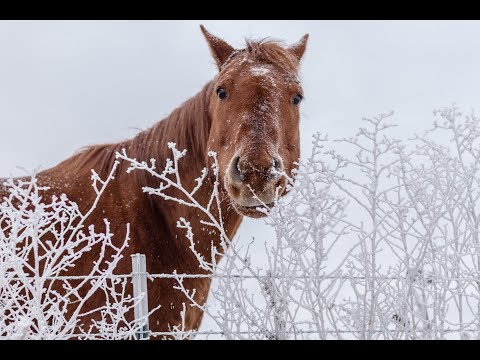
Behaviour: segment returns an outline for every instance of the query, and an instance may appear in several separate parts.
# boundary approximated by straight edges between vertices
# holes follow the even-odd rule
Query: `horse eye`
[[[294,105],[299,105],[303,98],[301,95],[298,94],[293,97],[292,101]]]
[[[216,92],[218,96],[221,100],[225,99],[227,96],[227,92],[222,88],[218,88]]]

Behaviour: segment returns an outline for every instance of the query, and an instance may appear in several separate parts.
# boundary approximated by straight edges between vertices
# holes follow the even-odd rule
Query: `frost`
[[[394,138],[393,113],[364,118],[364,125],[353,136],[332,140],[322,133],[314,134],[312,151],[293,174],[282,173],[289,183],[289,195],[277,199],[274,208],[258,207],[267,215],[265,220],[275,233],[274,239],[253,239],[249,244],[228,238],[224,228],[222,212],[217,212],[221,199],[217,153],[209,152],[211,165],[200,172],[191,190],[184,186],[178,164],[188,155],[172,143],[168,145],[172,154],[160,170],[153,161],[147,162],[129,158],[125,151],[117,154],[117,160],[129,162],[129,171],[145,171],[158,180],[159,186],[143,188],[146,193],[193,209],[204,217],[203,228],[219,246],[211,249],[208,259],[198,251],[198,241],[188,218],[177,219],[178,236],[184,236],[199,265],[208,274],[149,274],[158,278],[173,278],[185,304],[177,310],[179,322],[170,327],[170,336],[176,339],[219,337],[230,339],[480,339],[480,157],[480,120],[474,113],[464,114],[455,106],[434,111],[436,121],[432,129],[408,141]],[[71,281],[65,283],[70,297],[60,296],[48,286],[48,281],[61,281],[56,267],[32,268],[26,259],[40,247],[48,255],[61,251],[66,254],[60,262],[51,261],[61,270],[72,266],[79,257],[95,245],[112,246],[111,233],[96,234],[93,229],[77,229],[70,219],[81,221],[89,214],[83,214],[63,196],[45,205],[40,200],[41,189],[34,179],[28,182],[6,183],[10,195],[0,204],[0,314],[0,336],[10,338],[70,338],[77,329],[78,317],[71,321],[63,316],[66,302],[83,303]],[[104,320],[87,329],[79,329],[85,338],[132,338],[132,323],[125,324],[124,316],[132,300],[122,290],[111,286],[122,284],[122,279],[111,276],[117,257],[106,261],[101,254],[92,273],[82,281],[115,297],[106,306]],[[213,279],[208,303],[198,303],[196,290],[187,286],[188,278],[205,276]],[[204,312],[205,328],[192,332],[185,317],[190,306]],[[266,260],[260,264],[254,262],[251,248],[253,241],[265,243]],[[194,195],[203,190],[206,181],[212,181],[213,189],[206,204],[200,204]],[[94,185],[99,197],[108,183],[93,174]],[[52,229],[49,241],[40,241],[42,229]],[[58,230],[51,228],[52,221],[62,224]],[[14,205],[12,199],[20,199],[20,206]]]
[[[139,327],[144,324],[127,321],[125,316],[139,300],[127,295],[127,279],[117,279],[113,277],[113,272],[122,257],[122,251],[128,246],[129,236],[128,223],[126,238],[115,245],[108,220],[104,220],[106,233],[97,233],[93,227],[86,229],[84,225],[111,180],[119,163],[115,164],[107,179],[103,180],[94,172],[92,176],[93,187],[97,195],[91,208],[83,215],[75,203],[69,201],[66,196],[54,197],[48,202],[43,200],[43,192],[48,188],[39,186],[34,176],[29,180],[9,180],[3,184],[9,194],[0,200],[0,339],[119,339],[132,338]],[[64,278],[65,274],[94,247],[99,248],[98,255],[89,271],[83,276]],[[107,301],[100,308],[87,310],[86,304],[101,292]],[[88,314],[98,314],[96,321],[88,322],[82,321]],[[111,256],[106,256],[106,252],[111,252]]]
[[[254,76],[264,76],[272,72],[271,68],[270,68],[266,66],[252,66],[250,69],[250,73]]]
[[[176,287],[190,303],[205,313],[204,319],[211,326],[195,334],[180,324],[175,330],[178,338],[221,336],[227,339],[343,339],[409,339],[480,338],[480,244],[478,233],[480,218],[480,120],[473,115],[463,115],[453,106],[435,113],[440,119],[431,131],[406,143],[392,136],[392,112],[364,119],[365,124],[355,136],[331,141],[321,133],[314,134],[312,153],[301,164],[293,179],[284,173],[290,184],[289,195],[278,200],[274,208],[266,212],[268,224],[273,227],[277,238],[266,241],[265,250],[267,259],[260,268],[252,264],[249,244],[242,247],[227,237],[222,225],[222,218],[214,215],[183,190],[188,199],[167,198],[172,201],[194,207],[210,219],[203,224],[217,232],[223,246],[211,249],[213,262],[207,261],[195,248],[196,240],[188,219],[181,219],[178,225],[188,239],[201,268],[209,271],[214,279],[208,303],[204,305],[195,301],[195,291],[184,284],[185,276],[174,274],[177,281]],[[441,146],[437,141],[442,138],[442,130],[449,133],[451,141]],[[150,189],[148,193],[168,198],[161,189]],[[169,185],[182,190],[182,182],[172,181]],[[218,201],[218,192],[214,192],[209,203]],[[224,252],[223,260],[218,264],[216,255]]]

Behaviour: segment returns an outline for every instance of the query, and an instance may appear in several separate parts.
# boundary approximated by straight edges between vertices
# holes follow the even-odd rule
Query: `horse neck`
[[[208,139],[211,126],[211,119],[209,113],[210,93],[214,83],[210,82],[196,95],[177,108],[167,117],[148,130],[142,132],[125,144],[126,153],[130,157],[145,161],[155,157],[158,171],[162,171],[167,159],[172,159],[173,155],[166,143],[175,142],[177,150],[187,150],[186,154],[179,162],[179,172],[185,189],[191,191],[197,184],[195,179],[199,177],[203,168],[207,167]],[[221,185],[219,192],[222,220],[227,237],[233,237],[241,221],[242,217],[231,208],[225,200],[226,195],[225,191]],[[206,176],[201,189],[197,193],[195,197],[200,204],[207,206],[214,188],[214,176]],[[158,186],[158,180],[145,171],[136,170],[132,174],[136,174],[136,188],[141,189],[145,186],[150,186],[154,188]],[[183,204],[173,203],[170,200],[169,205],[178,208],[185,217],[200,219],[194,212],[199,212]],[[211,254],[210,248],[211,244],[210,240],[199,245],[199,250],[204,254]],[[218,207],[212,206],[212,215],[218,217]],[[196,232],[205,229],[204,225],[197,224]],[[124,176],[129,176],[124,169],[120,169]],[[150,195],[148,201],[156,201]],[[129,164],[123,164],[124,168]]]
[[[67,194],[76,193],[84,193],[77,184],[81,182],[85,187],[90,188],[90,182],[83,180],[89,178],[92,168],[104,179],[109,175],[116,158],[116,154],[124,149],[128,157],[147,162],[152,158],[156,159],[157,171],[161,172],[168,158],[172,159],[172,151],[167,147],[167,142],[175,142],[178,150],[186,149],[188,154],[179,161],[181,178],[185,181],[186,188],[191,190],[195,185],[195,178],[201,175],[201,170],[207,166],[208,139],[211,126],[211,119],[209,113],[210,96],[213,84],[209,82],[200,92],[176,109],[167,117],[159,122],[149,129],[141,132],[131,139],[120,143],[91,146],[84,149],[80,152],[51,169],[42,172],[41,176],[47,184],[51,184],[53,179],[60,184],[71,184],[72,189],[59,189]],[[122,190],[122,197],[132,197],[127,201],[146,201],[146,208],[153,206],[164,213],[165,204],[159,196],[143,194],[142,188],[146,186],[157,188],[159,183],[157,179],[145,171],[139,170],[127,173],[129,162],[122,161],[115,175],[114,185]],[[241,221],[241,216],[228,206],[228,201],[223,201],[226,196],[225,192],[221,187],[220,192],[222,212],[222,218],[227,236],[233,237]],[[197,212],[193,215],[191,207],[168,201],[168,212],[188,218],[198,220]],[[213,178],[207,177],[201,190],[197,192],[198,201],[205,204],[213,190]],[[209,254],[210,240],[201,245],[203,253]],[[198,233],[204,226],[197,223]],[[68,178],[72,181],[59,181],[63,178]],[[169,219],[173,222],[178,219]]]

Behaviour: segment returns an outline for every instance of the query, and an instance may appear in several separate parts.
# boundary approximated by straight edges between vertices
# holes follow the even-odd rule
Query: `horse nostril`
[[[240,157],[238,156],[232,160],[230,167],[230,172],[232,180],[236,182],[241,182],[243,181],[243,177],[240,166]]]
[[[283,161],[279,158],[273,158],[273,169],[279,172],[281,172],[283,169]]]
[[[274,179],[276,179],[281,176],[281,174],[283,170],[283,163],[282,159],[278,157],[274,157],[272,160],[272,167],[271,169],[269,178],[273,180]]]
[[[234,165],[236,169],[239,173],[241,175],[240,161],[240,157],[239,156],[235,159],[234,164]]]
[[[274,158],[273,161],[273,168],[276,170],[278,170],[279,163],[277,159]]]

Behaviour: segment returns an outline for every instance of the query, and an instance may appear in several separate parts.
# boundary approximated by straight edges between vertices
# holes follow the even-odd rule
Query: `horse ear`
[[[305,34],[298,42],[290,46],[289,49],[298,59],[300,61],[305,52],[307,43],[309,36],[309,34]]]
[[[203,25],[200,25],[201,30],[203,33],[208,43],[213,56],[214,57],[218,67],[220,68],[224,63],[231,55],[234,51],[236,50],[223,40],[213,35],[207,31]]]

